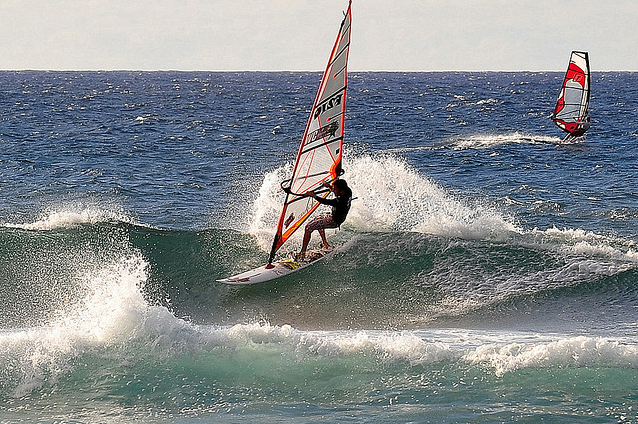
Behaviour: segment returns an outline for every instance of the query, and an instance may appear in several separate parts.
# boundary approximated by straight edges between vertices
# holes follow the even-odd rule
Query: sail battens
[[[329,173],[328,171],[325,171],[314,174],[305,176],[304,176],[298,179],[301,180],[305,180],[309,178],[322,177],[328,175]]]
[[[333,103],[333,107],[340,104],[344,100],[340,97],[345,93],[346,87],[345,85],[337,88],[331,93],[323,96],[323,100],[315,105],[315,108],[319,108],[325,106],[326,103],[335,102],[338,103]],[[342,71],[346,69],[344,67]]]
[[[344,67],[337,71],[333,76],[334,78],[338,77],[338,75],[346,70],[346,69],[345,65]]]
[[[338,138],[327,141],[325,141],[321,143],[315,144],[303,150],[302,153],[303,154],[309,153],[311,151],[322,147],[326,147],[328,145],[332,143],[341,143],[343,140],[343,136]]]
[[[336,54],[334,59],[330,64],[331,67],[333,63],[340,59],[343,54],[347,54],[348,53],[349,45],[351,43],[347,43],[340,52]]]
[[[347,84],[347,65],[350,42],[351,18],[351,2],[350,2],[328,59],[326,68],[322,76],[298,150],[291,178],[285,182],[289,184],[278,223],[269,259],[272,263],[277,251],[317,208],[320,204],[314,199],[305,195],[308,191],[320,188],[322,182],[334,180],[341,172],[342,147],[344,136],[345,111]],[[322,193],[327,196],[327,192]]]

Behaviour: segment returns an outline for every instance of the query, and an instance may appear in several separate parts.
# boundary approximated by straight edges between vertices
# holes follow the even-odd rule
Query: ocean
[[[355,196],[347,222],[327,236],[339,248],[333,256],[277,281],[239,288],[218,284],[216,280],[266,263],[283,195],[278,184],[288,176],[321,75],[315,72],[4,72],[0,72],[0,411],[0,423],[540,423],[638,423],[638,415],[638,103],[638,74],[629,72],[593,72],[590,129],[584,142],[563,145],[561,131],[549,120],[564,72],[449,72],[415,73],[350,72],[343,169]],[[300,239],[297,235],[281,251],[298,249]]]

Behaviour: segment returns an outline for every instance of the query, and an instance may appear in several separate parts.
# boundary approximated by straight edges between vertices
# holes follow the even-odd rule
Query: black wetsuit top
[[[318,197],[315,199],[320,203],[326,205],[332,206],[332,219],[339,225],[344,222],[349,211],[351,204],[351,200],[352,196],[351,191],[350,193],[330,199],[326,199]]]

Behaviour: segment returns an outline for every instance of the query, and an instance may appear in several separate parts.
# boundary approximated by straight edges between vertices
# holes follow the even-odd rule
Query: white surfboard
[[[282,259],[275,261],[271,264],[262,266],[233,276],[217,280],[218,282],[229,285],[240,286],[249,285],[266,282],[278,278],[285,276],[302,269],[328,256],[335,251],[335,247],[331,247],[314,250],[307,250],[304,260],[298,260],[291,257]]]

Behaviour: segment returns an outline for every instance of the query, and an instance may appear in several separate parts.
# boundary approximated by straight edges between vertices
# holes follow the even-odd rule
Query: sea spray
[[[461,137],[457,136],[445,141],[441,146],[449,147],[455,150],[478,149],[493,149],[501,146],[505,146],[521,144],[538,143],[559,143],[561,138],[553,136],[547,136],[529,133],[522,133],[517,132],[513,133],[500,133],[479,135],[475,134]]]
[[[104,264],[84,273],[79,279],[83,281],[84,286],[83,297],[66,305],[61,309],[52,313],[48,324],[37,327],[6,332],[0,336],[0,356],[5,364],[13,363],[11,367],[4,368],[15,370],[9,375],[3,377],[3,386],[12,388],[13,396],[22,396],[46,384],[50,385],[55,384],[59,377],[72,369],[74,359],[96,346],[102,347],[119,343],[132,337],[146,314],[148,306],[142,296],[141,288],[146,278],[145,264],[140,256],[122,257],[119,261]]]
[[[363,231],[413,231],[450,237],[475,238],[502,238],[505,234],[517,230],[510,217],[504,216],[495,208],[480,204],[478,200],[459,200],[401,159],[393,155],[363,155],[347,159],[343,178],[347,180],[354,194],[351,210],[343,227]],[[289,171],[290,165],[285,165],[266,174],[252,208],[253,216],[248,232],[256,236],[263,249],[269,248],[283,198],[280,183]]]
[[[59,205],[47,207],[34,222],[26,223],[5,223],[4,226],[11,228],[18,228],[35,231],[43,231],[68,228],[84,224],[93,224],[109,222],[134,222],[129,215],[124,212],[122,208],[112,204],[106,206],[98,204],[87,204],[87,202],[75,202],[57,204]]]
[[[511,218],[481,199],[462,199],[453,195],[411,166],[407,162],[392,155],[363,156],[353,161],[353,190],[359,189],[361,193],[360,205],[355,201],[353,211],[354,225],[358,228],[376,231],[411,231],[447,237],[474,238],[502,238],[510,232],[518,230]]]
[[[281,181],[285,180],[291,172],[293,166],[289,163],[265,174],[257,196],[250,209],[251,213],[248,232],[256,237],[257,241],[264,251],[269,250],[272,244],[272,239],[274,235],[284,199],[285,195],[281,187]]]

